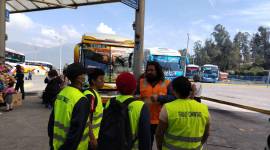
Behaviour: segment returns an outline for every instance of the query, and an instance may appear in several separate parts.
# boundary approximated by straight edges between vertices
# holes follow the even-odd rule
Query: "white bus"
[[[6,64],[11,65],[13,67],[17,65],[18,64],[23,64],[25,61],[25,55],[22,53],[21,53],[9,48],[6,48],[5,51],[5,60]]]
[[[23,68],[24,68],[24,72],[28,72],[30,71],[34,73],[36,75],[46,75],[46,73],[54,66],[51,63],[43,61],[38,61],[26,60],[24,64],[22,64]]]

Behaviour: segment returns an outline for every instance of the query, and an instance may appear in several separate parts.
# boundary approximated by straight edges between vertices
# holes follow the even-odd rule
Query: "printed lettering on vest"
[[[179,117],[202,117],[202,116],[201,112],[178,112]]]

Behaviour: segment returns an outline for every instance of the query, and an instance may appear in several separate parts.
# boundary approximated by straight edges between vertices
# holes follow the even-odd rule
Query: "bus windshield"
[[[155,61],[159,62],[162,67],[164,70],[165,71],[180,71],[181,67],[180,62],[181,58],[178,56],[171,56],[153,55],[153,61]]]
[[[5,57],[6,61],[14,63],[24,63],[25,61],[25,56],[20,54],[15,53],[7,51],[5,53]]]

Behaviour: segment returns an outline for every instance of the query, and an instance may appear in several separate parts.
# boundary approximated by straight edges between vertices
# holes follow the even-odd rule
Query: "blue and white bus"
[[[183,72],[184,68],[185,67],[181,66],[181,55],[179,51],[171,49],[165,48],[149,48],[144,50],[144,65],[146,65],[147,61],[154,61],[159,62],[159,63],[162,67],[164,71],[165,78],[171,80],[178,76],[183,76]]]
[[[214,83],[218,81],[219,77],[219,69],[217,65],[207,64],[206,64],[202,66],[201,69],[201,81],[204,82]]]

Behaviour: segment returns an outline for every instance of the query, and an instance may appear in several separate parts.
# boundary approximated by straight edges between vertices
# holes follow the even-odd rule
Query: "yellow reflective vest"
[[[53,146],[55,150],[58,150],[64,143],[67,137],[68,131],[69,133],[70,123],[72,116],[73,109],[77,102],[83,97],[85,97],[81,91],[73,87],[69,86],[67,86],[58,94],[55,102],[54,111],[54,118],[53,141]],[[77,150],[87,150],[88,146],[89,138],[89,120],[88,118],[85,128],[80,142],[77,148]]]
[[[144,104],[144,102],[139,100],[135,100],[137,101],[134,101],[128,105],[129,115],[130,122],[132,134],[133,139],[135,139],[138,133],[138,127],[141,111]],[[130,95],[120,95],[116,97],[116,100],[121,102],[122,103],[129,98],[130,98],[134,97]],[[139,145],[138,146],[138,141],[137,139],[133,145],[132,150],[137,150]],[[106,105],[106,109],[109,106],[110,102],[109,100],[107,104]]]
[[[204,133],[205,131],[206,124],[208,123],[209,117],[208,107],[206,105],[199,103],[194,100],[180,99],[175,100],[175,101],[165,104],[164,108],[165,107],[167,111],[168,117],[168,127],[165,133],[163,142],[162,147],[163,150],[200,150],[202,147],[201,141]]]
[[[103,109],[102,100],[98,92],[93,89],[93,92],[89,90],[85,90],[84,93],[85,96],[90,94],[91,95],[96,98],[95,95],[97,96],[97,104],[94,112],[93,113],[93,118],[92,123],[93,133],[95,138],[98,139],[99,132],[100,128],[101,120],[102,122],[103,113]],[[93,93],[94,91],[95,93],[95,94]]]

